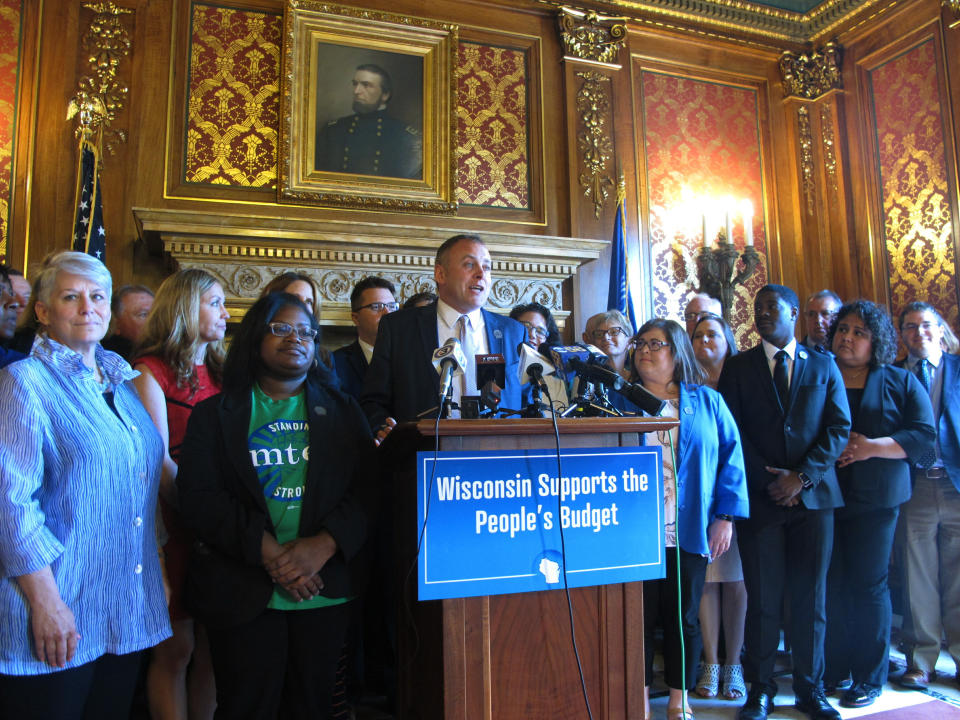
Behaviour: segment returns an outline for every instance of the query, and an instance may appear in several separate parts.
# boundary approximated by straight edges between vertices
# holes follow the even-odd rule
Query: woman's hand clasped
[[[732,540],[733,530],[733,521],[716,518],[710,524],[708,530],[708,537],[711,559],[715,560],[725,553],[729,548]]]
[[[837,463],[837,467],[844,467],[853,463],[874,457],[872,444],[872,440],[859,433],[851,431],[849,435],[848,443],[838,458]]]
[[[280,552],[272,557],[264,559],[264,566],[275,583],[279,584],[297,600],[309,599],[317,595],[324,586],[319,573],[336,551],[336,542],[328,532],[324,531],[315,536],[298,538],[283,545]]]

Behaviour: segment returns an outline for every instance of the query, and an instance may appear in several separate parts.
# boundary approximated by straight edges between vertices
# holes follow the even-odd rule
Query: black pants
[[[337,667],[350,616],[350,603],[316,609],[280,611],[268,609],[252,621],[242,625],[223,629],[208,629],[217,691],[216,720],[273,720],[278,716],[288,720],[322,720],[330,717]]]
[[[776,654],[779,643],[784,590],[790,601],[789,627],[793,661],[793,688],[796,695],[801,697],[822,686],[824,663],[823,651],[826,620],[825,605],[826,577],[833,540],[833,510],[811,510],[800,505],[788,508],[779,508],[767,517],[738,522],[737,531],[748,601],[745,629],[744,672],[753,689],[761,690],[772,697],[778,690],[773,676]]]
[[[126,720],[129,716],[134,691],[143,653],[136,652],[124,655],[106,654],[82,666],[41,675],[23,676],[0,675],[0,720]]]
[[[680,550],[680,588],[678,594],[677,579],[677,548],[666,548],[666,579],[643,582],[644,621],[645,685],[652,685],[654,653],[654,631],[658,620],[663,629],[664,678],[667,685],[675,689],[690,689],[696,684],[696,670],[699,663],[702,646],[699,619],[699,609],[704,584],[707,561],[705,557]],[[682,637],[678,613],[682,615]],[[683,645],[681,654],[681,637]]]
[[[824,680],[834,684],[850,676],[856,684],[863,684],[879,689],[886,683],[888,672],[889,638],[892,613],[887,577],[899,507],[851,512],[842,507],[835,512],[834,545],[827,580],[827,632],[825,644],[826,666]]]

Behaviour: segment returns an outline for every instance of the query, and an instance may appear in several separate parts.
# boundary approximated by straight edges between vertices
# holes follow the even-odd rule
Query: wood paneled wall
[[[610,102],[604,109],[613,181],[622,171],[627,187],[627,233],[643,277],[643,312],[677,313],[683,293],[658,290],[655,280],[693,283],[689,268],[699,232],[666,237],[660,223],[662,187],[651,187],[651,170],[657,162],[644,125],[644,72],[682,78],[691,87],[709,83],[734,88],[753,110],[724,117],[724,121],[748,122],[752,156],[749,171],[757,178],[744,185],[743,160],[690,147],[686,167],[716,180],[717,191],[727,177],[731,194],[755,196],[755,234],[763,239],[764,277],[793,286],[801,296],[829,286],[845,297],[866,296],[895,305],[933,294],[943,313],[956,320],[957,280],[955,262],[960,216],[957,188],[957,118],[960,111],[960,29],[956,13],[936,0],[911,0],[840,33],[844,87],[814,101],[785,99],[777,64],[783,46],[668,30],[650,23],[628,22],[628,37],[613,67],[590,67],[563,58],[554,8],[544,4],[467,1],[371,0],[352,4],[457,23],[462,42],[522,49],[528,64],[530,209],[466,206],[453,218],[278,205],[268,191],[182,183],[192,10],[189,0],[120,0],[132,50],[120,65],[119,81],[130,89],[114,125],[128,134],[103,166],[104,217],[108,233],[107,260],[118,282],[143,281],[155,285],[170,266],[140,246],[132,207],[327,221],[382,222],[423,227],[604,239],[611,237],[616,189],[598,209],[581,181],[583,114],[576,103],[588,71],[597,74]],[[64,120],[67,106],[88,68],[82,37],[93,13],[73,0],[25,3],[21,31],[8,261],[21,267],[69,244],[77,153],[74,125]],[[886,148],[918,129],[889,123],[898,110],[880,99],[896,97],[898,90],[922,101],[926,115],[940,126],[926,141],[940,150],[928,182],[915,173],[895,181],[896,166]],[[605,306],[607,270],[604,257],[581,268],[567,300],[578,336],[584,317]],[[281,14],[282,0],[232,0],[222,6]],[[937,277],[918,276],[910,267],[910,254],[939,262]],[[749,293],[739,299],[741,322],[749,324]],[[910,228],[896,227],[896,213],[908,216]],[[918,195],[940,194],[922,206]],[[728,133],[721,121],[715,132]]]

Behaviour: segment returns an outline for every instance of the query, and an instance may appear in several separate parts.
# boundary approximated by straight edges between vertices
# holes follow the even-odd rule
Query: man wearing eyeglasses
[[[458,338],[469,364],[476,354],[502,354],[506,360],[505,387],[501,392],[501,407],[519,410],[521,401],[518,348],[526,339],[525,327],[514,320],[483,309],[492,288],[492,259],[483,239],[474,235],[456,235],[444,242],[437,251],[434,270],[438,301],[424,307],[406,308],[382,318],[371,363],[364,381],[361,402],[378,440],[382,440],[396,423],[415,419],[423,413],[435,418],[438,411],[439,376],[431,361],[433,352],[450,338]],[[453,393],[455,401],[464,395],[476,395],[475,373],[470,368],[455,379]]]
[[[688,337],[692,337],[693,332],[699,320],[706,315],[711,314],[722,318],[722,306],[719,300],[705,293],[697,293],[690,300],[686,306],[684,312],[684,319]]]
[[[351,294],[351,319],[357,330],[357,340],[350,344],[340,348],[333,353],[337,374],[343,390],[358,399],[363,385],[363,381],[372,357],[380,323],[382,317],[397,310],[399,305],[395,298],[395,288],[391,282],[382,277],[368,276],[356,284]]]
[[[908,668],[899,681],[903,687],[923,690],[936,675],[935,669],[941,647],[941,637],[945,635],[949,654],[957,665],[956,678],[960,680],[960,529],[960,358],[944,351],[945,322],[933,306],[925,302],[911,302],[900,313],[900,332],[909,354],[901,365],[916,375],[930,396],[937,434],[936,457],[928,468],[912,468],[913,491],[910,500],[904,504],[901,517],[905,540],[904,567],[906,576],[907,604],[910,620],[907,641],[911,647],[908,657]]]
[[[839,310],[843,303],[839,296],[831,290],[825,289],[811,295],[807,300],[805,312],[806,335],[802,342],[807,348],[832,356],[832,354],[827,346],[827,334]]]
[[[628,319],[619,310],[609,310],[593,316],[588,319],[582,338],[585,343],[594,345],[607,355],[607,364],[619,374],[626,378],[631,373],[627,362],[633,336],[633,328]]]

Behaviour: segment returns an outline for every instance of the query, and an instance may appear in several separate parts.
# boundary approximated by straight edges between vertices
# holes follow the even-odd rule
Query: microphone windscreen
[[[453,375],[456,376],[462,374],[467,366],[466,358],[462,350],[461,344],[457,338],[451,337],[441,346],[435,349],[432,356],[432,362],[439,375],[442,374],[444,362],[453,363]]]
[[[540,364],[542,368],[542,375],[545,376],[555,373],[555,369],[548,359],[525,343],[521,343],[518,347],[518,352],[520,359],[518,377],[521,383],[525,383],[529,381],[527,369],[534,364]]]

